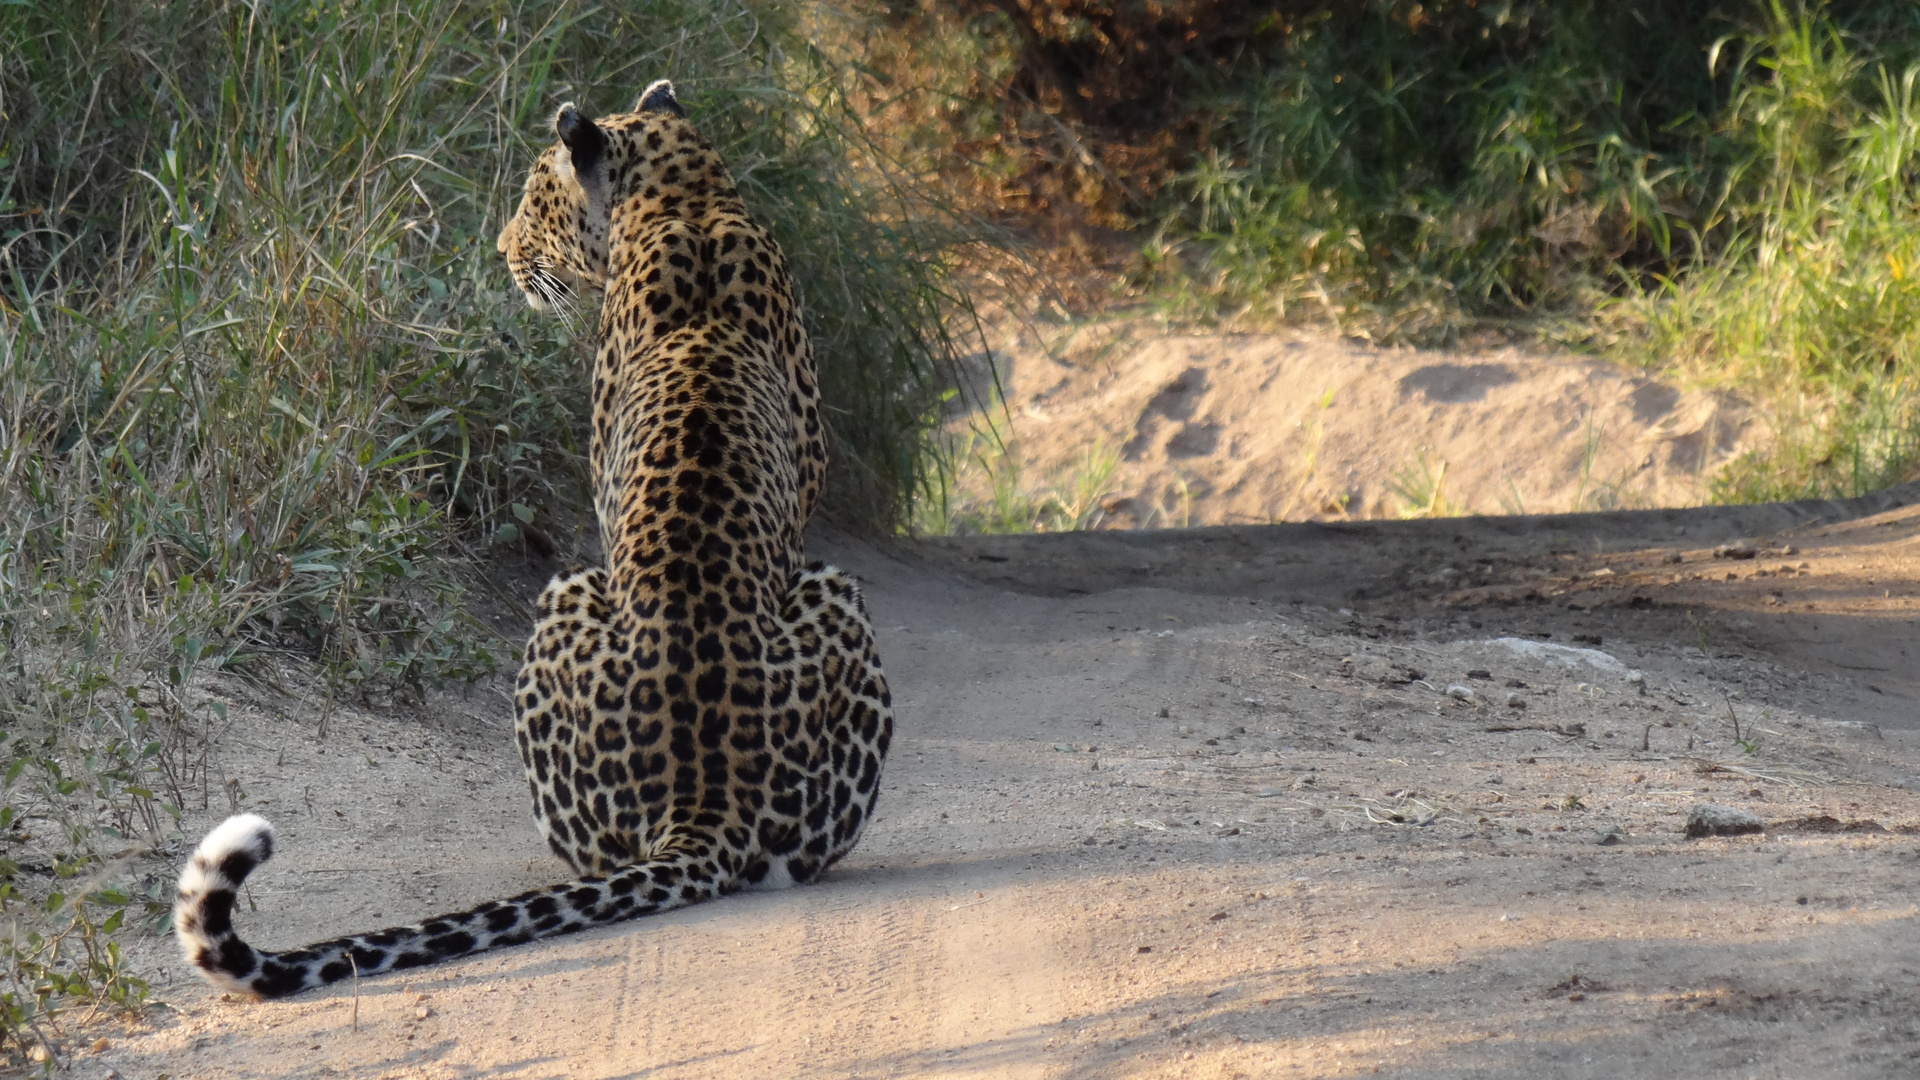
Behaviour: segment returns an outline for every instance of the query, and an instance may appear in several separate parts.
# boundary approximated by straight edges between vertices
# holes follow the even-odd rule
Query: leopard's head
[[[685,114],[668,80],[660,80],[647,87],[633,113],[590,119],[571,101],[559,108],[553,123],[559,141],[542,152],[529,174],[519,208],[497,238],[496,248],[506,259],[517,285],[537,311],[563,306],[583,292],[603,290],[608,273],[608,240],[612,202],[621,197],[634,163],[646,161],[650,133],[657,141],[661,129],[686,128]]]

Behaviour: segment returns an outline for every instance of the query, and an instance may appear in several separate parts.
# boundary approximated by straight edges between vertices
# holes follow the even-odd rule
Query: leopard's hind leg
[[[774,809],[796,813],[802,821],[793,835],[768,846],[775,863],[771,881],[808,882],[851,850],[872,818],[893,726],[890,694],[875,647],[870,617],[854,578],[836,568],[816,563],[796,576],[781,615],[786,631],[778,648],[770,651],[771,727],[784,768],[775,775]]]
[[[596,725],[615,721],[624,712],[618,699],[604,703],[610,708],[594,709],[596,697],[610,696],[600,666],[595,663],[614,632],[612,609],[607,596],[608,575],[602,568],[578,569],[555,577],[539,595],[535,627],[517,682],[515,695],[516,739],[529,784],[537,826],[555,854],[583,873],[606,872],[636,861],[645,823],[630,793],[621,806],[595,805],[591,793],[580,789],[582,756],[597,766],[597,748],[591,745]]]

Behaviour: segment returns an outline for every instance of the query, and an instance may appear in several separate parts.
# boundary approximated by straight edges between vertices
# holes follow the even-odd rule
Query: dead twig
[[[1497,733],[1531,731],[1539,731],[1568,738],[1585,737],[1586,731],[1584,724],[1573,723],[1564,725],[1556,724],[1542,724],[1512,725],[1504,724],[1488,726],[1482,730],[1489,733]]]
[[[1773,767],[1768,770],[1760,770],[1701,759],[1694,759],[1694,772],[1699,775],[1710,775],[1716,773],[1729,773],[1797,788],[1804,784],[1827,785],[1830,781],[1806,770],[1789,767]]]

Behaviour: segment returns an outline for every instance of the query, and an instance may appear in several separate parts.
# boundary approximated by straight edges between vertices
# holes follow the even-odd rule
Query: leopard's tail
[[[230,818],[202,840],[181,876],[173,920],[185,957],[217,988],[275,999],[361,975],[427,965],[481,951],[529,942],[697,903],[719,894],[719,885],[709,874],[689,875],[689,859],[676,856],[651,859],[606,876],[585,878],[406,926],[329,940],[280,954],[256,949],[234,933],[232,916],[237,893],[248,875],[273,855],[273,829],[265,819],[251,813]]]

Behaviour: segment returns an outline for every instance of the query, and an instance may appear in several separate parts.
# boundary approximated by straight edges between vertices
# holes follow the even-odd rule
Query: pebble
[[[1624,836],[1622,831],[1617,825],[1607,828],[1601,832],[1596,842],[1601,846],[1616,846],[1624,843]]]
[[[1730,836],[1764,832],[1765,826],[1759,817],[1745,809],[1710,803],[1698,803],[1691,808],[1688,814],[1685,831],[1687,838],[1697,838],[1713,836]]]
[[[1471,703],[1475,697],[1474,691],[1469,687],[1459,684],[1449,685],[1446,692],[1448,696],[1458,701]]]
[[[1516,692],[1509,692],[1505,698],[1505,703],[1508,707],[1522,709],[1527,708],[1527,702],[1524,696]]]

